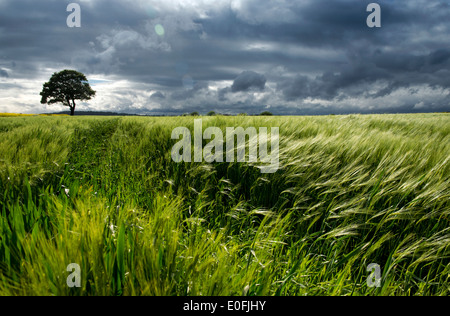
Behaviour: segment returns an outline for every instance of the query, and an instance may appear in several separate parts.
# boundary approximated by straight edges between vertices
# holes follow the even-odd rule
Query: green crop
[[[262,174],[255,163],[176,163],[171,160],[172,130],[179,126],[193,127],[193,117],[0,117],[0,295],[377,295],[450,295],[450,114],[410,114],[405,115],[361,115],[306,117],[233,117],[215,116],[203,117],[203,127],[280,127],[280,169],[272,174]],[[66,282],[69,273],[65,267],[76,262],[81,268],[81,288],[69,288]],[[381,268],[381,287],[367,287],[367,265],[377,263]]]

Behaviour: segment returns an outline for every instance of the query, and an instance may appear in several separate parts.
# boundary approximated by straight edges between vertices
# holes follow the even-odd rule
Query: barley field
[[[76,117],[24,116],[0,118],[0,295],[88,295],[231,296],[363,295],[450,295],[450,114],[409,114],[405,115],[362,115],[291,117],[212,116],[203,118],[203,127],[279,127],[280,138],[279,171],[263,175],[255,163],[176,163],[171,160],[172,130],[179,126],[193,127],[193,117]],[[81,287],[69,287],[67,265],[77,263],[81,269]],[[381,267],[380,286],[369,286],[367,268],[373,262]]]

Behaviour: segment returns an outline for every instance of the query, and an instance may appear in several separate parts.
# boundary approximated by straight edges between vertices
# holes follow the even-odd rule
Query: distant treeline
[[[94,111],[77,111],[75,114],[75,116],[137,116],[137,114],[120,113],[114,112]],[[70,111],[60,111],[62,112],[50,113],[45,113],[48,114],[54,115],[57,114],[65,114],[70,115]]]
[[[121,113],[115,112],[93,111],[77,111],[74,116],[176,116],[178,115],[168,115],[146,114],[137,114]],[[50,113],[46,113],[43,115],[70,115],[70,111],[60,111],[62,112]],[[220,115],[227,116],[233,116],[233,114],[223,114],[212,111],[206,114],[208,116]],[[188,114],[180,114],[179,116],[200,116],[199,112],[193,112]],[[263,116],[269,116],[274,115],[270,112],[266,111],[260,114],[256,114],[256,116],[260,115]],[[236,116],[246,116],[250,114],[244,113],[240,113]]]

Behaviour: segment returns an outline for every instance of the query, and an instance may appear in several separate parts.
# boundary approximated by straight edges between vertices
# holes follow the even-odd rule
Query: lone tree
[[[76,105],[75,100],[80,100],[82,101],[89,100],[94,97],[96,92],[91,88],[84,74],[81,73],[74,70],[64,70],[58,73],[54,73],[48,82],[44,83],[42,92],[39,94],[42,96],[41,103],[46,104],[62,103],[64,105],[70,107],[70,115],[73,117]]]

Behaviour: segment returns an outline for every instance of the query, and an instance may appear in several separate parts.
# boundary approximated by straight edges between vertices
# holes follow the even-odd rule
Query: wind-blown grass
[[[449,295],[450,217],[450,116],[446,114],[417,114],[413,115],[391,115],[308,117],[203,117],[203,127],[280,127],[280,168],[275,174],[262,174],[255,163],[174,163],[169,153],[175,142],[171,137],[172,129],[179,126],[193,127],[193,118],[85,117],[19,117],[0,118],[0,295],[443,295]],[[69,288],[65,282],[69,274],[65,269],[72,262],[81,266],[81,288]],[[369,274],[366,270],[370,263],[378,263],[382,270],[381,288],[368,287],[366,281]]]

